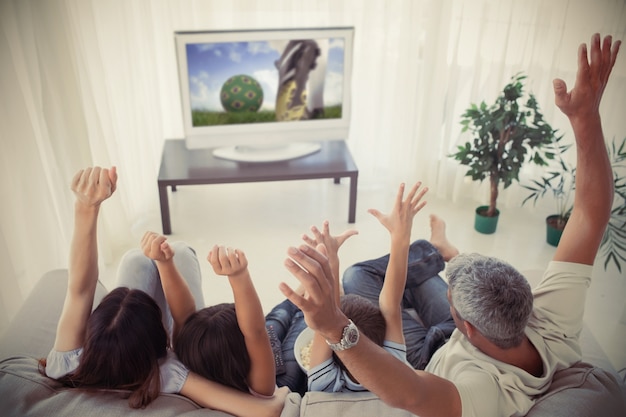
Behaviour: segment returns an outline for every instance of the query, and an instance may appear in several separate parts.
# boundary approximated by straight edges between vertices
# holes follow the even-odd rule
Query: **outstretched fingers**
[[[403,200],[403,196],[404,184],[401,184],[396,202],[396,206],[401,212],[405,212],[405,215],[413,217],[426,205],[426,201],[422,201],[422,199],[428,190],[427,186],[422,188],[422,182],[418,180],[412,187],[407,194],[406,199]]]
[[[290,289],[285,291],[286,284],[281,284],[281,292],[304,311],[317,305],[327,302],[327,299],[332,299],[333,289],[333,277],[327,257],[318,250],[306,245],[302,245],[299,247],[290,247],[287,252],[288,256],[284,263],[287,269],[303,286],[307,294],[306,298],[296,293]],[[323,249],[321,244],[318,249]]]
[[[605,83],[607,82],[613,67],[616,61],[617,57],[621,44],[619,40],[614,43],[611,36],[606,36],[604,39],[601,53],[602,67],[602,77]]]
[[[413,187],[410,192],[407,199],[410,199],[410,204],[413,214],[415,214],[421,210],[426,204],[426,201],[421,200],[428,191],[428,187],[420,188],[422,184],[421,182],[417,182]]]
[[[597,115],[603,93],[616,60],[621,44],[619,40],[614,42],[610,35],[601,40],[600,34],[596,33],[592,36],[589,47],[583,42],[578,49],[578,68],[573,89],[568,92],[566,83],[562,80],[557,78],[553,82],[555,97],[555,103],[560,110],[572,120],[577,120],[588,115]]]
[[[323,222],[323,223],[321,232],[318,227],[314,226],[310,228],[312,235],[312,237],[306,234],[302,234],[303,241],[313,248],[320,244],[324,244],[327,250],[336,252],[349,237],[356,235],[358,231],[354,229],[348,229],[341,233],[333,237],[330,232],[330,228],[328,220]]]

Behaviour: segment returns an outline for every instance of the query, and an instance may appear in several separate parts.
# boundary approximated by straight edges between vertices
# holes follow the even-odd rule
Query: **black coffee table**
[[[292,160],[269,163],[242,163],[216,158],[212,154],[213,149],[187,149],[184,140],[170,139],[165,141],[158,179],[158,184],[163,234],[171,234],[170,212],[167,186],[176,191],[176,186],[187,185],[216,184],[277,181],[333,178],[335,183],[339,183],[341,178],[346,177],[350,179],[348,223],[355,223],[358,170],[345,141],[322,141],[320,151],[310,155]]]

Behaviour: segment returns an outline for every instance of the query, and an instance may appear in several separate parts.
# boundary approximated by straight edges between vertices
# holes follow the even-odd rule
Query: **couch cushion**
[[[67,269],[58,269],[44,274],[32,290],[0,340],[0,415],[8,417],[17,416],[140,416],[150,415],[151,417],[170,416],[197,417],[231,416],[227,413],[201,408],[185,397],[172,394],[162,394],[144,410],[135,410],[130,408],[126,398],[127,392],[120,390],[83,390],[69,388],[54,380],[39,374],[37,358],[46,357],[54,342],[57,323],[61,312],[67,286]],[[299,417],[300,395],[291,393],[288,397],[281,417]],[[98,282],[93,306],[97,306],[107,292],[106,288]]]
[[[396,417],[405,417],[414,415],[404,410],[393,408],[387,405],[375,395],[369,392],[349,393],[339,393],[307,392],[302,399],[301,404],[300,417],[330,416],[355,417],[375,416]]]
[[[554,417],[585,417],[608,416],[626,416],[626,399],[619,383],[612,373],[582,362],[556,373],[548,392],[538,399],[527,415],[527,417],[549,416]]]
[[[16,357],[6,359],[0,362],[0,408],[4,417],[53,416],[105,416],[109,417],[122,416],[133,417],[137,416],[166,417],[180,416],[187,417],[207,417],[230,416],[230,414],[208,409],[203,409],[185,397],[173,394],[162,394],[143,410],[130,408],[127,399],[128,391],[99,389],[87,390],[64,387],[61,383],[39,373],[36,359],[31,357]]]
[[[61,313],[68,283],[68,269],[56,269],[48,272],[42,276],[33,288],[6,330],[0,339],[0,359],[16,356],[23,356],[46,357],[54,344],[58,320]],[[98,305],[100,301],[107,293],[106,288],[98,281],[94,301],[94,306]]]
[[[549,392],[540,398],[529,412],[526,417],[573,417],[626,416],[626,402],[619,384],[613,374],[597,367],[581,362],[572,367],[556,373]],[[403,417],[414,415],[403,410],[395,409],[385,405],[376,395],[369,393],[337,393],[333,394],[317,392],[309,392],[301,399],[301,417],[330,416],[339,415],[349,417],[380,416]]]

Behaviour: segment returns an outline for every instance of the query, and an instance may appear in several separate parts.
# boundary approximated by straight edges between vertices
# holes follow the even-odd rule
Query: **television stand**
[[[277,181],[333,178],[336,184],[340,182],[340,178],[348,177],[350,181],[348,219],[349,223],[355,223],[358,170],[346,145],[343,140],[320,142],[320,151],[303,157],[286,161],[267,163],[242,163],[216,158],[213,154],[213,149],[187,149],[184,140],[170,139],[165,141],[158,178],[158,184],[163,234],[168,235],[172,233],[170,217],[168,187],[176,192],[176,186]]]

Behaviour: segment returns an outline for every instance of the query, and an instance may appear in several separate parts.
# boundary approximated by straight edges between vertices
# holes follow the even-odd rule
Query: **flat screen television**
[[[216,157],[244,162],[267,162],[293,159],[316,152],[320,147],[320,140],[347,140],[350,124],[351,79],[354,29],[350,27],[325,28],[175,32],[175,37],[186,146],[190,149],[215,148],[213,152]]]

